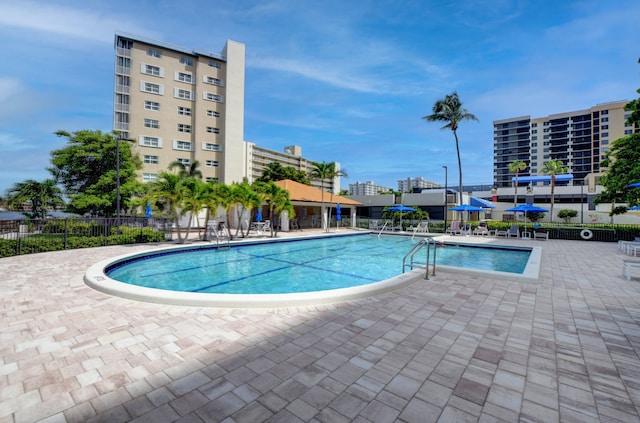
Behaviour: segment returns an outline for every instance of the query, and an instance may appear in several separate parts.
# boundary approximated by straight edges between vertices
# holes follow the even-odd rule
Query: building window
[[[219,134],[220,132],[219,128],[211,127],[207,127],[206,129],[207,133]]]
[[[204,91],[203,94],[203,99],[205,100],[217,102],[223,102],[223,96],[211,93]]]
[[[178,106],[178,115],[187,116],[191,116],[191,108]]]
[[[533,129],[535,130],[532,130],[532,133],[537,134],[537,129]]]
[[[221,86],[223,85],[222,80],[220,79],[208,76],[204,75],[206,76],[203,76],[203,82],[214,85]]]
[[[160,104],[157,102],[149,101],[145,101],[145,103],[144,107],[146,110],[159,111],[160,107]]]
[[[602,110],[601,113],[603,115],[608,115],[608,110]]]
[[[600,120],[603,122],[608,122],[608,117],[604,117]]]
[[[159,162],[159,157],[154,155],[144,155],[144,156],[143,160],[145,164],[156,164],[156,166]]]
[[[218,69],[221,69],[221,64],[217,62],[213,61],[210,61],[208,65],[211,67]]]
[[[180,99],[191,100],[194,98],[192,91],[181,89],[176,88],[174,92],[175,97]]]
[[[206,160],[205,162],[205,166],[208,167],[217,167],[219,166],[219,162],[214,160]]]
[[[211,110],[207,110],[207,116],[212,117],[220,118],[220,112]]]
[[[147,55],[153,57],[157,58],[161,58],[162,56],[162,51],[154,48],[152,48],[151,47],[147,49]]]
[[[609,129],[608,126],[609,125],[602,125],[601,128],[603,130],[607,130]]]
[[[203,143],[202,145],[202,149],[208,151],[221,151],[221,146],[220,144],[210,143]]]
[[[190,151],[192,150],[191,146],[191,142],[187,141],[178,140],[174,140],[173,143],[173,149],[175,150]]]
[[[193,81],[192,75],[188,73],[180,72],[176,72],[175,76],[175,80],[181,82],[183,82],[191,84]]]
[[[604,139],[602,141],[601,139],[601,143],[602,145],[606,145],[608,144],[608,140]]]
[[[180,63],[185,65],[189,67],[192,67],[194,63],[193,59],[188,57],[181,56],[180,59]]]
[[[633,134],[633,130],[625,130],[625,135],[628,135]]]
[[[143,173],[143,182],[147,183],[148,182],[152,182],[157,181],[158,177],[157,174],[153,173]]]
[[[141,136],[139,142],[140,146],[159,148],[162,146],[161,139],[157,137]]]
[[[601,133],[601,136],[604,137],[608,137],[608,132],[605,132]]]
[[[182,158],[178,158],[176,161],[184,166],[188,167],[192,164],[191,163],[190,159]]]
[[[150,83],[150,82],[141,81],[140,83],[140,87],[141,91],[149,93],[162,95],[163,93],[163,86],[159,84]]]
[[[159,129],[159,122],[158,120],[145,118],[144,121],[144,125],[146,128]]]
[[[152,65],[142,64],[142,73],[155,76],[162,76],[161,73],[161,68],[157,66]]]
[[[187,133],[191,133],[191,125],[185,124],[178,124],[178,132]]]

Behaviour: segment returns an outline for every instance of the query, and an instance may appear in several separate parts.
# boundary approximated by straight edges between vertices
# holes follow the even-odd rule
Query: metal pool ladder
[[[419,241],[419,242],[415,244],[403,258],[403,265],[402,272],[404,273],[407,267],[410,267],[411,271],[416,265],[425,265],[425,279],[429,279],[430,249],[431,244],[433,244],[434,253],[433,256],[433,267],[432,276],[436,276],[436,242],[433,238],[429,237]],[[426,261],[423,263],[415,260],[417,254],[426,246]],[[406,262],[409,258],[409,263]]]

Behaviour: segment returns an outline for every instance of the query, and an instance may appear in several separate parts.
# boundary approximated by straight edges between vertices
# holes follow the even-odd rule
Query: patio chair
[[[507,237],[514,237],[518,238],[520,237],[520,233],[519,226],[517,225],[511,225],[508,231],[507,232]]]
[[[490,232],[485,222],[480,222],[478,226],[474,229],[473,234],[476,235],[482,236],[486,236],[490,235]]]
[[[449,227],[445,231],[445,233],[449,233],[451,235],[461,234],[460,226],[460,222],[456,220],[455,220],[453,221],[452,221]]]

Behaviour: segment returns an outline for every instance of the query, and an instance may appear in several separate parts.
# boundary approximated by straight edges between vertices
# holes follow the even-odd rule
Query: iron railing
[[[34,220],[18,220],[0,221],[0,257],[4,257],[42,252],[101,246],[166,241],[172,239],[173,225],[173,219],[160,218],[128,217],[121,217],[119,227],[115,218],[77,218]]]

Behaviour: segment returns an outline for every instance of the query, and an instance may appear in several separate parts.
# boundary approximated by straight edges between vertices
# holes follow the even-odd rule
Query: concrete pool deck
[[[622,275],[622,262],[629,259],[612,243],[555,240],[543,241],[470,237],[473,242],[542,246],[542,270],[539,284],[524,284],[478,276],[443,272],[398,290],[373,297],[328,305],[262,309],[204,308],[143,303],[103,294],[84,285],[83,276],[89,266],[106,258],[162,246],[139,245],[106,247],[39,254],[0,259],[0,324],[0,422],[214,422],[258,422],[263,421],[312,422],[500,422],[529,421],[560,422],[640,422],[640,279],[626,280]]]

